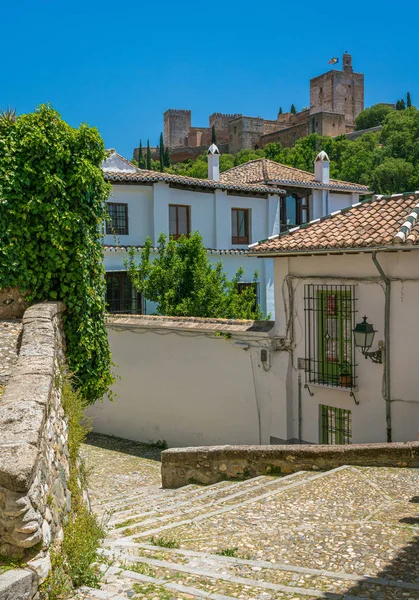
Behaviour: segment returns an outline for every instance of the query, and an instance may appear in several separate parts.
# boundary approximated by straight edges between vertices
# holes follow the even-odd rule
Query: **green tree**
[[[171,163],[169,147],[165,146],[164,151],[164,166],[166,167],[170,167]]]
[[[394,111],[393,107],[390,105],[379,103],[368,108],[363,111],[356,117],[355,122],[355,130],[362,130],[367,129],[378,126],[383,124],[388,114]]]
[[[67,346],[67,357],[69,368],[74,375],[73,382],[80,390],[85,400],[91,402],[101,398],[114,380],[111,374],[111,359],[105,323],[105,281],[103,263],[102,228],[106,215],[106,204],[111,188],[104,181],[101,164],[105,157],[103,142],[97,130],[83,124],[77,129],[70,127],[50,105],[42,105],[35,112],[10,119],[0,118],[0,262],[0,289],[7,287],[19,288],[31,302],[58,300],[65,302],[64,324]]]
[[[410,108],[412,105],[411,96],[410,92],[407,92],[407,97],[406,104],[407,108]]]
[[[147,140],[146,162],[146,168],[147,170],[151,170],[152,168],[152,160],[150,146],[149,140]]]
[[[152,260],[152,244],[150,238],[146,240],[139,265],[135,265],[135,251],[130,252],[126,265],[129,276],[136,290],[142,293],[145,298],[156,303],[158,314],[168,316],[188,316],[213,318],[262,319],[262,313],[256,303],[255,289],[249,287],[240,293],[238,284],[245,273],[241,267],[231,281],[226,277],[221,260],[215,265],[211,264],[199,233],[195,232],[188,236],[182,236],[177,240],[167,240],[164,234],[159,235],[157,256]],[[258,275],[257,271],[254,275],[255,286]]]
[[[401,111],[393,111],[393,113],[389,114],[383,126],[381,134],[381,139],[383,146],[384,157],[402,158],[415,165],[419,164],[419,112],[414,106],[408,109]]]
[[[281,107],[280,105],[278,115],[282,115],[283,113],[282,105]]]
[[[165,168],[164,159],[164,146],[163,133],[160,134],[159,149],[159,156],[160,168],[160,172],[164,172],[164,166]]]
[[[213,124],[212,129],[212,136],[211,143],[216,145],[217,143],[215,127]]]
[[[405,110],[406,106],[405,100],[403,99],[401,99],[396,102],[396,110],[400,111],[401,110]]]
[[[297,112],[296,108],[294,104],[292,104],[290,110],[290,111],[292,114],[296,114]]]
[[[385,194],[390,194],[409,190],[412,186],[414,178],[414,168],[412,164],[401,158],[387,158],[373,170],[371,177],[371,182],[373,189],[377,192]]]
[[[138,166],[140,169],[144,169],[146,166],[146,165],[143,153],[142,141],[140,139],[139,149],[138,162]]]

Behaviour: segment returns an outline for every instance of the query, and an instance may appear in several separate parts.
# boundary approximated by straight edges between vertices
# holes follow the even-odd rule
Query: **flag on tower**
[[[334,57],[329,60],[328,64],[335,64],[339,62],[339,58],[335,57]]]

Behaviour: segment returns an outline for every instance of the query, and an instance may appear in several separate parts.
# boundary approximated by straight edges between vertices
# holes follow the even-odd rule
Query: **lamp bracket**
[[[377,350],[369,352],[368,351],[364,351],[364,355],[366,359],[369,358],[371,359],[373,363],[383,364],[382,363],[382,355],[383,353],[381,348]]]
[[[353,398],[356,405],[359,405],[360,403],[356,398],[354,393],[352,390],[350,393],[350,397],[352,397]]]
[[[314,395],[314,394],[310,389],[308,384],[306,384],[305,383],[304,388],[307,389],[311,397],[315,396]]]

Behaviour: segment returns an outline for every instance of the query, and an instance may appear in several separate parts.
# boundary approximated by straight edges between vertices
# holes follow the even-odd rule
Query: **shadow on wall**
[[[387,593],[393,593],[392,598],[397,598],[402,596],[409,599],[419,597],[419,533],[404,547],[400,551],[388,565],[373,578],[384,581],[381,583],[384,589],[377,593],[377,597],[387,598]],[[371,582],[367,584],[368,578],[366,578],[346,591],[347,597],[358,596],[365,597],[367,590],[371,592]],[[399,519],[398,523],[393,525],[394,529],[406,526],[414,527],[415,529],[419,527],[419,506],[417,506],[417,516],[410,516]],[[419,496],[414,496],[407,503],[419,505]],[[405,512],[412,512],[407,507]],[[380,583],[376,580],[374,587]],[[392,587],[395,592],[389,592]],[[411,588],[411,593],[407,592]]]
[[[149,444],[132,441],[114,436],[110,436],[96,433],[89,433],[84,444],[97,447],[107,450],[156,461],[161,463],[161,452],[164,448],[156,444],[151,443]]]

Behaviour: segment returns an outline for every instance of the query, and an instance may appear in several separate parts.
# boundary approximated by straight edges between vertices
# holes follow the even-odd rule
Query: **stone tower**
[[[187,145],[186,139],[189,133],[191,126],[191,110],[169,109],[164,114],[164,144],[171,150],[176,148],[183,147]]]
[[[332,70],[324,74],[310,80],[310,114],[314,115],[318,113],[329,113],[345,116],[345,131],[348,133],[354,131],[354,123],[355,119],[364,108],[364,75],[360,73],[354,73],[352,66],[352,58],[350,54],[344,53],[342,60],[343,70]]]

